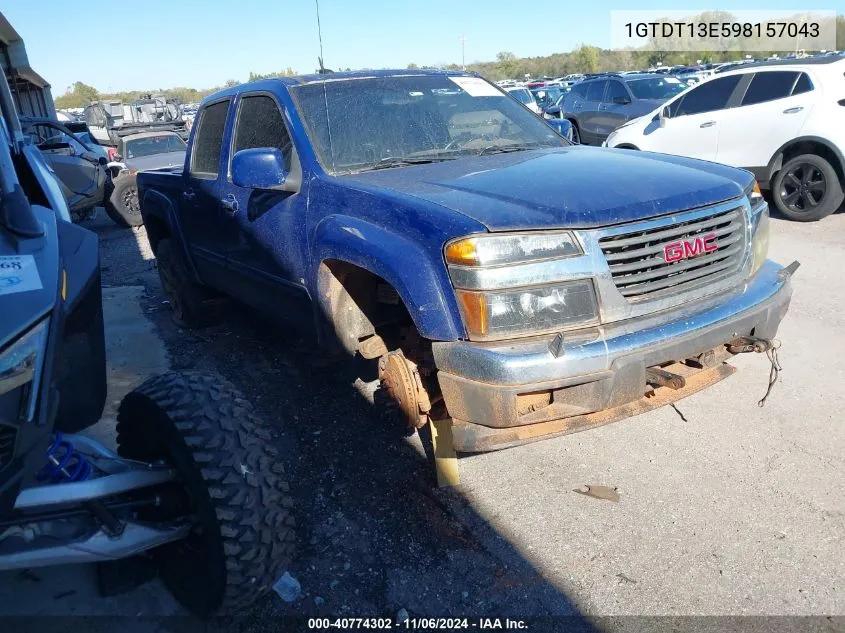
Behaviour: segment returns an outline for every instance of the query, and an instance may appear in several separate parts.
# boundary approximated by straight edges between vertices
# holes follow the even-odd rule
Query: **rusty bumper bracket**
[[[715,367],[696,371],[685,370],[677,364],[670,367],[688,375],[683,376],[686,385],[678,389],[658,387],[638,400],[610,409],[588,414],[517,427],[496,428],[453,420],[452,433],[455,450],[459,452],[484,452],[498,450],[566,434],[594,428],[663,407],[709,387],[734,373],[737,369],[730,365],[723,363]]]
[[[646,380],[648,384],[660,387],[666,387],[675,390],[681,389],[686,386],[686,381],[684,377],[667,371],[657,367],[651,367],[646,369]]]

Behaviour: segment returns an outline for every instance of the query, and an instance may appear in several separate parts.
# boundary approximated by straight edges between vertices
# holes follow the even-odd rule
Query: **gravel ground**
[[[303,587],[303,598],[288,605],[273,593],[256,607],[248,620],[257,628],[271,627],[284,615],[394,616],[400,608],[419,615],[525,617],[543,615],[845,615],[845,430],[837,414],[845,407],[842,363],[845,290],[838,273],[845,267],[845,212],[806,225],[774,219],[771,256],[782,263],[800,260],[792,306],[780,332],[784,373],[764,409],[756,407],[769,375],[766,358],[746,356],[735,359],[740,372],[710,389],[664,409],[595,430],[496,453],[461,458],[462,486],[438,490],[420,440],[387,427],[372,410],[371,385],[355,379],[362,368],[327,364],[296,334],[235,305],[223,308],[221,323],[201,331],[180,331],[170,320],[144,232],[120,230],[102,220],[94,225],[100,236],[105,286],[143,286],[142,308],[166,346],[172,368],[218,371],[238,386],[280,431],[279,446],[289,459],[291,482],[297,495],[301,554],[291,571]],[[171,603],[163,597],[157,607],[139,603],[134,592],[111,601],[117,613],[166,614]],[[618,487],[619,504],[572,493],[584,483]],[[165,591],[153,583],[144,593]]]

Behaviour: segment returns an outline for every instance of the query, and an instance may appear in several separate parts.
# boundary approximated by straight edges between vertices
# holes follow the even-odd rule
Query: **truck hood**
[[[754,178],[749,172],[700,160],[635,151],[574,146],[467,158],[430,164],[371,171],[339,178],[367,190],[387,190],[440,205],[476,220],[492,231],[556,228],[590,228],[634,221],[717,203],[739,196]]]

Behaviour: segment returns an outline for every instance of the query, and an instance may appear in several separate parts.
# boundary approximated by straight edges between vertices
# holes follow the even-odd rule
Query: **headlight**
[[[761,204],[762,208],[757,211],[752,217],[752,264],[751,275],[755,274],[763,264],[767,257],[769,245],[770,223],[768,204]]]
[[[489,235],[467,238],[451,242],[444,248],[447,263],[466,266],[492,266],[566,257],[582,254],[581,247],[570,232],[555,233],[515,234]]]
[[[543,262],[572,258],[584,254],[580,244],[571,232],[534,232],[475,236],[452,241],[445,246],[445,254],[463,321],[470,340],[492,340],[557,331],[596,324],[599,320],[597,301],[593,281],[589,279],[559,280],[543,284],[523,278],[526,283],[520,283],[520,274],[510,275]],[[478,279],[488,280],[479,284]]]
[[[755,179],[752,184],[745,189],[745,194],[748,198],[752,208],[761,202],[763,199],[760,188],[758,183]]]
[[[470,338],[475,340],[494,339],[566,329],[575,325],[582,326],[598,322],[598,311],[594,288],[591,280],[579,280],[550,286],[503,291],[489,291],[485,292],[456,290],[459,306]]]
[[[33,418],[37,400],[38,388],[42,371],[49,327],[49,319],[45,319],[31,329],[0,353],[0,396],[31,382],[25,412],[27,422]]]

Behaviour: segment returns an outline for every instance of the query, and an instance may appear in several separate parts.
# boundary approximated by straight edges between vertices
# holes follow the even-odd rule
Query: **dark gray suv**
[[[597,75],[576,83],[560,103],[560,117],[570,120],[573,126],[574,140],[583,144],[600,145],[611,132],[628,121],[651,112],[664,102],[687,88],[687,84],[674,77],[655,73],[638,73],[623,75]]]

